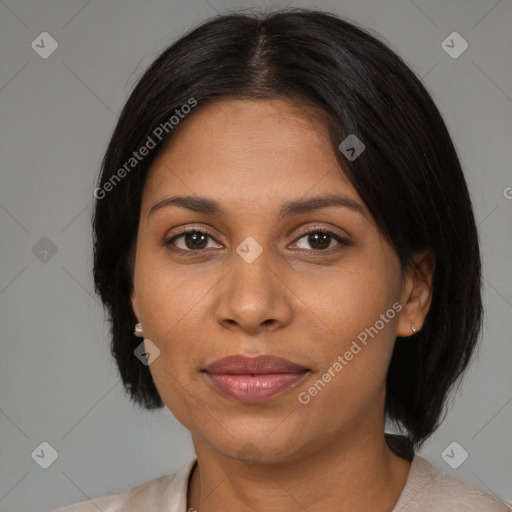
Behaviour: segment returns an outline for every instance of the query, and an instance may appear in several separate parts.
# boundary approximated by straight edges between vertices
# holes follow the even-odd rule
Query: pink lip
[[[309,370],[285,359],[269,355],[254,357],[248,357],[240,355],[236,355],[223,358],[209,365],[205,371],[209,381],[218,390],[238,401],[249,403],[261,402],[267,400],[284,390],[294,387],[302,380]]]

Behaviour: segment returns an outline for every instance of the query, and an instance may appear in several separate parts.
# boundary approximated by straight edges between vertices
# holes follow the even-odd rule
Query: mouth
[[[218,360],[208,366],[203,372],[214,389],[237,401],[247,403],[257,403],[265,401],[277,395],[298,385],[311,370],[282,358],[270,355],[266,355],[255,357],[250,357],[239,355],[233,355]]]

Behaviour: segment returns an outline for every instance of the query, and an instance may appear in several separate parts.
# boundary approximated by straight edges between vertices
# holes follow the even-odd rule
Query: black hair
[[[405,432],[417,448],[439,427],[448,393],[469,364],[479,336],[482,321],[481,266],[478,237],[470,196],[456,151],[440,112],[418,77],[393,50],[369,32],[333,14],[313,10],[295,9],[261,13],[229,13],[207,20],[167,47],[145,71],[125,104],[103,160],[95,194],[96,200],[93,218],[95,288],[107,310],[111,326],[111,353],[115,357],[125,389],[134,402],[147,410],[165,406],[146,367],[132,353],[141,340],[132,334],[136,319],[130,303],[136,238],[144,183],[152,162],[173,135],[169,119],[187,104],[197,103],[190,117],[209,101],[231,97],[242,99],[290,99],[300,105],[313,105],[323,112],[340,166],[366,205],[377,226],[395,249],[403,269],[411,265],[414,252],[429,249],[435,257],[432,301],[422,329],[409,338],[397,337],[386,379],[385,415]],[[337,148],[351,133],[365,144],[365,151],[353,161]],[[133,170],[125,165],[150,138],[154,146],[146,157],[135,163]]]

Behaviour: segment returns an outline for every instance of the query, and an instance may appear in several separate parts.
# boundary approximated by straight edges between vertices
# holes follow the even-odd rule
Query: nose
[[[233,254],[230,270],[221,281],[217,290],[218,295],[215,313],[216,321],[222,326],[229,329],[241,329],[247,333],[258,334],[279,329],[290,323],[292,316],[292,310],[291,299],[294,295],[286,284],[286,277],[276,267],[275,261],[272,269],[269,251],[265,249],[258,258],[250,263],[246,261],[236,253]]]

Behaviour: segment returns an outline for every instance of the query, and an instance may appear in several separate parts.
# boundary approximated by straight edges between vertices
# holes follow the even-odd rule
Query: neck
[[[340,509],[354,511],[371,510],[392,511],[405,485],[411,463],[397,456],[386,444],[383,427],[380,435],[363,431],[355,437],[340,436],[341,441],[327,445],[306,456],[276,463],[247,465],[242,461],[220,455],[193,436],[198,462],[189,483],[187,511],[192,508],[200,512],[211,512],[221,510],[244,510],[251,503],[251,509],[257,511],[272,510],[276,512],[287,512],[300,509],[312,512]]]

